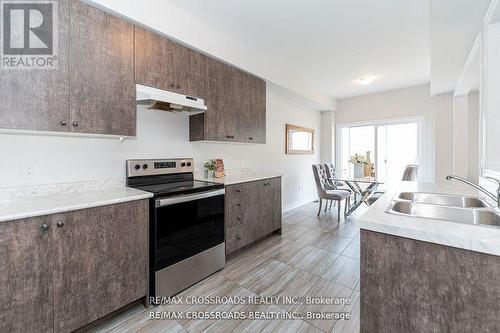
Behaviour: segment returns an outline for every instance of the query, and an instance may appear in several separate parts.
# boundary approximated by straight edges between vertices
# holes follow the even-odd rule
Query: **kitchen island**
[[[464,186],[451,184],[444,186],[425,184],[411,184],[397,191],[384,194],[360,219],[361,227],[361,332],[500,332],[500,285],[498,281],[500,274],[500,229],[494,227],[407,216],[388,214],[386,211],[392,201],[402,191],[454,194],[480,197],[479,193]]]

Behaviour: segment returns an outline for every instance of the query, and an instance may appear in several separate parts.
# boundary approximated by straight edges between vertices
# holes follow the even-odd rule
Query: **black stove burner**
[[[127,186],[152,193],[156,196],[154,197],[167,196],[178,194],[185,194],[194,193],[224,188],[223,184],[213,182],[194,180],[192,173],[185,173],[183,174],[161,175],[152,176],[134,177],[127,179]]]
[[[180,181],[168,183],[155,184],[138,186],[130,186],[137,189],[145,191],[154,193],[155,196],[161,196],[177,194],[192,193],[200,192],[225,187],[221,184],[217,183],[194,180],[188,180],[184,181]]]

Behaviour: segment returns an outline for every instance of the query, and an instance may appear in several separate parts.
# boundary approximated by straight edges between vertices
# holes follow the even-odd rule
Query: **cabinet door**
[[[53,286],[52,245],[52,237],[51,222],[49,217],[45,216],[0,223],[0,332],[38,333],[53,332],[53,302],[54,290]],[[43,232],[41,228],[43,224],[49,225],[49,229]]]
[[[82,210],[54,216],[55,221],[65,222],[63,227],[56,227],[54,234],[54,254],[55,262],[54,269],[55,307],[54,314],[55,332],[70,332],[94,321],[146,295],[148,282],[148,200],[137,201]]]
[[[242,116],[245,121],[245,125],[243,127],[246,131],[242,141],[257,143],[265,143],[266,114],[265,99],[265,81],[251,75],[247,75],[245,82],[245,89],[244,87],[245,94],[243,99],[244,111],[242,112]]]
[[[264,80],[254,77],[252,79],[250,103],[250,107],[252,108],[252,137],[251,141],[257,143],[266,143],[266,83]]]
[[[206,133],[207,133],[206,139],[217,141],[231,141],[231,132],[235,130],[231,122],[234,118],[232,116],[232,110],[230,109],[228,99],[230,95],[230,88],[231,68],[224,64],[213,59],[207,59],[207,96],[206,100],[207,110],[204,114],[205,118]]]
[[[58,69],[17,69],[13,70],[1,69],[0,80],[0,128],[7,129],[35,130],[46,131],[68,131],[68,126],[63,124],[69,123],[69,74],[68,70],[69,62],[69,0],[58,0]]]
[[[207,94],[206,88],[207,78],[206,74],[207,70],[207,57],[200,53],[193,50],[187,49],[187,74],[185,78],[184,84],[184,88],[181,92],[187,95],[205,99]]]
[[[134,27],[125,21],[79,1],[71,1],[70,19],[70,98],[71,130],[75,132],[121,135],[135,135],[136,129],[136,109],[134,75]]]
[[[276,230],[281,228],[282,222],[282,210],[281,187],[281,179],[282,178],[278,177],[267,180],[266,191],[267,192],[265,196],[266,198],[262,211],[265,211],[267,215],[265,220],[266,222],[266,232],[269,233]]]
[[[137,83],[148,86],[187,95],[201,98],[205,98],[206,90],[206,56],[144,29],[135,27],[135,79]]]
[[[245,72],[235,68],[231,68],[230,86],[229,105],[231,112],[226,120],[230,129],[230,135],[234,137],[233,141],[240,142],[247,142],[247,137],[249,122],[249,116],[247,112],[247,104],[245,100],[247,96],[245,91],[247,76]]]
[[[176,87],[174,73],[174,53],[175,43],[168,39],[141,28],[135,26],[135,81],[136,83],[164,90],[174,91]]]

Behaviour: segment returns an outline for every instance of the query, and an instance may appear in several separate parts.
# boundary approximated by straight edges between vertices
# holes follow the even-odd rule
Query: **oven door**
[[[199,193],[155,199],[155,219],[154,241],[155,261],[155,271],[158,271],[223,243],[224,239],[224,189],[219,189]]]

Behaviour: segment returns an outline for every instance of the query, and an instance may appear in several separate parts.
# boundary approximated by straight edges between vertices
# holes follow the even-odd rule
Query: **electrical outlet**
[[[23,163],[22,168],[23,178],[34,178],[36,175],[36,165],[31,163]]]

